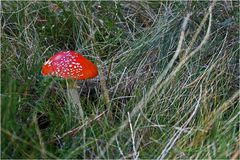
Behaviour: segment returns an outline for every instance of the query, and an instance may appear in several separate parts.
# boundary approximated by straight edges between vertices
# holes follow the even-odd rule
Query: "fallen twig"
[[[71,135],[71,137],[77,136],[75,135],[83,128],[88,125],[92,122],[96,120],[106,113],[107,111],[106,109],[105,111],[95,117],[95,118],[85,122],[85,123],[71,130],[66,132],[60,136],[58,136],[58,137],[54,139],[49,141],[49,143],[51,143],[63,138],[68,135]]]

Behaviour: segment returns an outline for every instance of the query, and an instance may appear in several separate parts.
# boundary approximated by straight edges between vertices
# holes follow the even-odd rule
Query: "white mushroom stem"
[[[81,124],[85,124],[85,122],[83,110],[81,106],[81,104],[78,91],[77,90],[76,86],[74,81],[70,80],[71,81],[67,81],[67,90],[68,98],[70,102],[74,107],[74,109],[80,116],[81,120]],[[85,147],[85,143],[86,131],[83,127],[83,144]],[[86,155],[85,148],[83,154],[83,159],[85,159]]]
[[[67,82],[67,90],[68,98],[70,102],[74,107],[74,111],[78,113],[82,121],[83,123],[84,121],[84,116],[83,109],[82,109],[80,100],[78,92],[74,84],[70,84],[73,82]]]

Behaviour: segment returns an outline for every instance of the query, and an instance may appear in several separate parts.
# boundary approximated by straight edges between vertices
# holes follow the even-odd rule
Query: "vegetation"
[[[192,1],[132,2],[98,1],[94,2],[68,1],[41,2],[35,1],[2,1],[1,6],[1,158],[5,159],[22,158],[26,159],[39,158],[57,158],[68,159],[72,158],[135,159],[139,158],[156,159],[178,159],[182,158],[217,159],[239,158],[239,77],[239,1],[202,2]],[[54,77],[43,77],[41,73],[41,67],[48,58],[61,50],[75,50],[92,60],[99,67],[99,75],[97,79],[78,82],[78,90],[81,103],[84,113],[84,119],[80,118],[79,114],[73,110],[73,105],[68,98],[65,80]]]

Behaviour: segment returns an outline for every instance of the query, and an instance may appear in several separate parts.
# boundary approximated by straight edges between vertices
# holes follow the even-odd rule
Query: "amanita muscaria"
[[[74,51],[63,51],[59,52],[53,56],[47,61],[46,61],[42,67],[42,74],[45,76],[53,76],[60,77],[68,80],[66,81],[70,83],[71,81],[70,88],[68,83],[67,84],[67,89],[69,97],[70,102],[72,102],[75,106],[79,106],[76,108],[80,113],[81,118],[84,118],[83,113],[80,102],[78,93],[72,82],[75,80],[84,80],[93,78],[97,76],[98,74],[98,70],[96,65],[95,65],[90,61],[86,58],[80,54]]]
[[[69,79],[80,80],[90,79],[96,77],[98,74],[98,70],[96,66],[90,61],[80,54],[74,51],[61,51],[53,56],[47,61],[46,61],[42,67],[42,74],[45,76],[49,76],[51,75]]]

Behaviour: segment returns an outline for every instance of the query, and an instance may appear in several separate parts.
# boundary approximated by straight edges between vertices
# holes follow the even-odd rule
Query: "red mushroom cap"
[[[96,66],[90,61],[80,54],[76,52],[72,51],[61,51],[53,56],[47,61],[46,61],[42,67],[42,73],[44,76],[55,75],[53,76],[58,76],[62,78],[69,78],[77,80],[81,80],[90,79],[96,77],[98,74],[98,70]]]

